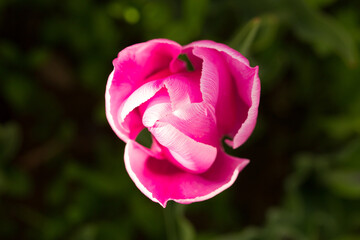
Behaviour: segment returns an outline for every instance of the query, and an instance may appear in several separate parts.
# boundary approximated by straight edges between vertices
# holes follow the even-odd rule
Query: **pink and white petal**
[[[165,79],[164,82],[169,94],[173,110],[180,108],[185,105],[195,102],[202,102],[202,96],[200,90],[200,71],[195,71],[193,72],[185,72],[172,75]]]
[[[166,91],[165,89],[159,92],[143,106],[140,107],[140,111],[143,112],[142,117],[142,122],[145,127],[153,127],[157,121],[172,113],[172,109],[169,96]]]
[[[164,207],[165,207],[167,199],[164,192],[170,192],[172,186],[167,187],[167,175],[170,179],[173,173],[177,173],[179,170],[169,163],[163,160],[159,160],[155,158],[147,152],[146,148],[134,141],[129,140],[126,145],[124,155],[125,166],[128,173],[130,177],[141,192],[153,201],[158,203]],[[150,161],[152,166],[156,165],[158,169],[149,169],[148,167]]]
[[[221,52],[213,49],[196,47],[193,51],[194,54],[203,60],[203,64],[201,80],[201,88],[204,100],[216,107],[216,115],[218,130],[221,135],[225,135],[234,136],[238,130],[245,118],[240,113],[248,110],[242,101],[238,96],[233,78],[225,60]]]
[[[186,55],[189,60],[195,71],[201,71],[202,67],[202,59],[199,58],[193,54],[193,49],[192,47],[188,47],[188,44],[186,47],[185,45],[181,53],[182,54]]]
[[[141,192],[153,201],[157,202],[163,206],[163,203],[159,201],[156,197],[153,196],[153,193],[156,188],[153,184],[154,180],[154,176],[146,171],[146,164],[149,158],[150,159],[161,162],[166,162],[155,159],[152,155],[146,148],[134,141],[131,140],[126,143],[124,155],[125,166],[127,171],[130,177]]]
[[[144,103],[154,96],[164,85],[162,80],[155,80],[146,83],[141,86],[137,89],[125,100],[121,109],[120,117],[119,121],[123,122],[130,112]]]
[[[235,59],[239,61],[241,63],[247,65],[245,66],[249,66],[249,62],[247,58],[246,58],[240,53],[234,49],[224,44],[215,42],[210,40],[199,40],[201,41],[196,41],[189,44],[185,46],[183,52],[186,51],[187,53],[188,49],[190,49],[199,47],[201,48],[205,48],[214,49],[220,52],[223,52],[230,56],[230,57]]]
[[[146,127],[150,127],[154,125],[156,121],[171,113],[172,111],[185,105],[190,104],[196,101],[201,102],[201,95],[198,84],[199,80],[199,73],[191,73],[180,73],[169,76],[161,80],[156,80],[159,82],[161,81],[161,88],[163,85],[166,89],[159,91],[153,98],[149,100],[147,104],[141,107],[143,114],[143,122]],[[148,82],[141,87],[149,88],[145,91],[151,91],[151,89],[158,89],[157,83]],[[144,96],[149,96],[142,90],[138,93],[142,95],[141,98],[144,98]],[[130,99],[133,96],[131,95],[129,99],[134,103],[137,102]],[[158,94],[162,91],[162,95]]]
[[[165,208],[167,201],[172,200],[184,204],[201,201],[211,198],[218,194],[232,185],[239,173],[249,162],[247,159],[242,159],[229,156],[220,150],[213,166],[206,172],[202,174],[193,174],[182,170],[167,161],[155,159],[140,145],[133,141],[129,141],[126,146],[125,151],[125,166],[130,176],[138,188],[148,197],[152,200],[159,203]]]
[[[211,86],[202,88],[206,91],[212,87],[218,89],[218,99],[216,111],[219,129],[224,130],[224,134],[234,138],[234,141],[227,140],[226,143],[234,148],[238,147],[246,141],[255,127],[260,95],[260,83],[258,75],[258,67],[251,68],[247,59],[235,50],[223,44],[217,43],[205,40],[195,42],[186,46],[185,49],[193,48],[193,53],[198,57],[203,59],[203,71],[209,71],[206,69],[210,68],[213,74],[204,75],[205,77],[201,83],[206,82]],[[217,73],[222,84],[216,84],[214,81],[215,77],[211,78],[206,76],[211,76],[216,74],[215,70],[211,69],[212,65],[217,66]],[[206,59],[213,62],[217,64],[206,63]],[[231,82],[226,80],[231,76]],[[235,129],[229,129],[229,126],[233,126]],[[210,93],[207,98],[212,98]],[[233,95],[237,99],[231,99]],[[230,113],[235,111],[236,115]],[[215,49],[219,54],[214,53]]]
[[[123,129],[118,122],[118,111],[124,100],[136,89],[145,82],[147,78],[156,73],[164,69],[168,68],[172,61],[180,54],[182,46],[177,43],[170,40],[162,39],[157,39],[142,43],[136,44],[126,48],[120,52],[117,58],[113,61],[114,69],[108,79],[105,96],[106,104],[106,114],[109,122],[113,130],[125,142],[129,140],[127,131]]]
[[[173,60],[170,64],[170,68],[169,68],[172,74],[173,73],[185,72],[187,71],[187,67],[186,63],[178,58],[174,59]]]
[[[217,103],[219,96],[219,90],[220,78],[222,77],[220,73],[221,69],[217,65],[218,59],[218,55],[216,51],[211,49],[197,48],[193,48],[193,54],[203,60],[202,67],[201,77],[200,82],[200,90],[202,95],[202,99],[206,102],[214,106],[215,107]]]
[[[152,127],[148,128],[149,130],[159,143],[167,149],[169,154],[169,159],[175,164],[185,170],[192,173],[200,173],[204,172],[209,169],[215,160],[217,152],[217,149],[213,146],[198,142],[190,138],[170,124],[165,122],[158,122]]]
[[[139,111],[137,109],[133,111],[132,111],[127,115],[126,119],[122,122],[120,122],[120,126],[125,130],[129,139],[135,139],[144,127],[142,123]],[[120,116],[122,108],[120,108],[118,114],[118,118],[120,121],[121,117],[122,116]]]
[[[219,149],[217,157],[214,163],[208,171],[202,174],[198,175],[185,176],[186,181],[180,179],[177,181],[183,190],[182,194],[178,197],[171,199],[179,203],[186,204],[194,202],[203,201],[211,198],[215,196],[230,187],[235,181],[239,173],[249,163],[248,159],[239,158],[228,155]]]
[[[119,125],[127,132],[127,136],[131,139],[135,139],[140,132],[144,126],[142,120],[142,112],[139,107],[153,97],[158,96],[166,95],[167,99],[169,99],[168,95],[165,88],[162,80],[153,80],[155,81],[148,82],[143,85],[137,89],[125,100],[123,104],[119,109],[118,113],[118,117]]]
[[[189,104],[172,112],[172,114],[169,114],[159,120],[161,122],[166,122],[170,124],[183,133],[195,141],[203,143],[217,147],[219,144],[219,135],[218,133],[214,107],[204,102],[199,103],[195,103]]]
[[[235,149],[244,143],[248,139],[255,127],[258,113],[258,109],[260,98],[260,80],[258,74],[258,67],[250,69],[254,71],[248,71],[246,76],[245,75],[236,82],[238,93],[239,95],[244,97],[244,101],[246,102],[249,107],[245,121],[244,121],[236,134],[233,139],[233,141],[227,140],[226,141],[227,144]],[[232,70],[234,75],[238,77],[241,72],[246,72],[238,68],[234,65],[232,65]],[[248,87],[241,87],[244,86],[248,85]]]
[[[173,41],[165,39],[155,39],[149,41],[132,45],[119,52],[118,56],[113,62],[115,69],[115,78],[119,77],[120,81],[125,81],[130,83],[136,87],[142,85],[142,81],[154,74],[164,69],[169,69],[171,63],[177,58],[181,51],[182,47],[177,43]]]
[[[121,96],[114,91],[113,95],[110,90],[112,83],[114,74],[114,70],[113,70],[108,79],[105,95],[106,116],[109,123],[114,132],[116,133],[119,138],[126,142],[129,140],[129,132],[121,126],[118,120],[118,111],[122,102]]]
[[[150,150],[152,152],[152,156],[156,158],[156,159],[163,160],[161,159],[165,160],[166,159],[166,155],[164,153],[163,148],[164,148],[152,135],[152,144]]]

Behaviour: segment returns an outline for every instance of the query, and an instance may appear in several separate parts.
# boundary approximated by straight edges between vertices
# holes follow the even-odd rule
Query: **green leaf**
[[[278,37],[279,28],[280,24],[279,17],[274,14],[267,14],[261,16],[261,23],[259,27],[257,37],[256,35],[256,40],[254,40],[253,47],[253,51],[260,52],[261,52],[265,51],[273,46]],[[279,51],[276,52],[279,54]]]
[[[327,133],[327,134],[336,139],[345,139],[355,134],[360,134],[360,114],[359,116],[347,115],[343,115],[341,116],[329,117],[325,118],[322,122],[322,128],[324,128]]]
[[[352,199],[359,199],[360,197],[360,171],[356,170],[335,170],[329,173],[328,173],[326,178],[325,179],[326,183],[330,189],[331,190],[336,194],[342,197]]]
[[[259,18],[255,18],[250,21],[243,27],[239,30],[232,40],[230,41],[229,46],[237,50],[242,54],[245,56],[247,56],[251,46],[255,38],[261,23],[261,19]]]
[[[339,55],[350,67],[354,67],[357,65],[358,57],[358,51],[354,39],[347,31],[347,30],[334,19],[310,8],[303,0],[293,0],[289,1],[282,1],[284,7],[283,12],[284,16],[286,16],[284,20],[289,21],[298,37],[307,42],[311,43],[316,51],[320,54],[325,54],[329,52],[333,52]]]

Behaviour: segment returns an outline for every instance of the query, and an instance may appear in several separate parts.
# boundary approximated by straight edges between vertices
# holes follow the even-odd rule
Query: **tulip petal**
[[[191,103],[198,102],[202,102],[202,96],[200,90],[200,74],[199,70],[194,72],[186,72],[175,74],[165,79],[164,83],[168,91],[170,98],[173,111],[174,110]]]
[[[129,141],[126,146],[125,151],[125,165],[128,173],[138,188],[148,197],[152,200],[158,203],[165,207],[168,200],[173,200],[179,203],[186,204],[205,200],[213,197],[231,186],[237,177],[239,172],[250,162],[246,159],[242,159],[230,156],[219,150],[216,160],[209,170],[202,174],[193,174],[182,170],[165,160],[159,160],[153,157],[144,147],[133,141]]]
[[[142,113],[143,112],[142,122],[145,127],[153,127],[158,120],[172,113],[172,109],[169,96],[166,91],[162,91],[158,93],[158,94],[148,101],[146,105],[140,107]]]
[[[216,108],[217,127],[221,135],[229,135],[234,136],[244,119],[239,113],[246,112],[247,109],[241,106],[245,105],[237,95],[235,86],[233,79],[221,53],[214,49],[202,48],[194,48],[193,53],[200,58],[203,59],[203,63],[201,81],[201,90],[204,100]]]
[[[249,62],[247,58],[246,58],[237,51],[231,48],[224,44],[219,43],[209,40],[199,40],[201,41],[196,41],[189,44],[184,47],[184,49],[189,49],[199,47],[205,48],[214,49],[220,52],[224,52],[232,58],[237,60],[239,62],[247,66],[249,66]]]
[[[239,96],[243,96],[243,100],[249,107],[246,117],[238,131],[234,137],[233,141],[227,140],[225,141],[228,145],[233,147],[234,149],[238,147],[244,143],[248,139],[255,127],[257,119],[259,102],[260,100],[260,80],[258,76],[258,66],[251,69],[253,71],[246,71],[240,67],[234,64],[230,66],[232,71],[235,76],[239,76],[236,82],[238,92]]]
[[[169,158],[173,163],[187,171],[194,173],[201,173],[209,169],[215,160],[217,152],[217,149],[213,146],[198,142],[191,138],[187,136],[183,133],[170,124],[165,122],[157,122],[154,126],[149,128],[149,130],[161,145],[164,146],[164,151],[167,151],[169,155]]]
[[[123,106],[121,109],[120,117],[120,121],[123,122],[128,114],[143,103],[144,103],[154,96],[160,89],[164,86],[163,81],[152,81],[144,84],[133,92],[125,101]]]
[[[209,105],[204,102],[200,103],[195,103],[189,104],[181,108],[174,111],[170,114],[166,115],[158,121],[167,122],[186,135],[195,141],[215,146],[219,145],[219,137],[216,123],[215,110],[213,106]]]
[[[123,82],[123,81],[131,83],[135,87],[142,83],[142,81],[160,71],[168,68],[170,64],[176,60],[180,53],[182,48],[179,44],[173,41],[165,39],[155,39],[146,42],[133,45],[119,52],[118,57],[113,62],[116,71],[115,78]]]
[[[116,134],[116,135],[126,143],[129,139],[128,135],[128,130],[124,129],[119,123],[117,119],[118,114],[117,112],[122,102],[121,101],[121,97],[115,92],[114,94],[110,94],[110,90],[112,86],[111,82],[112,84],[114,73],[114,69],[109,76],[107,83],[105,96],[105,100],[106,116],[109,123],[111,127]]]
[[[199,58],[203,60],[203,70],[201,78],[201,89],[204,100],[212,104],[216,104],[216,112],[218,128],[224,134],[234,138],[233,141],[227,140],[225,142],[234,148],[238,147],[246,141],[255,127],[260,94],[260,84],[258,74],[258,67],[251,68],[247,59],[233,49],[223,44],[205,40],[195,42],[186,46],[186,50],[193,48],[192,53]]]
[[[126,48],[120,52],[117,58],[113,61],[114,69],[108,79],[105,96],[106,100],[106,116],[114,132],[123,140],[127,142],[129,138],[128,130],[124,129],[119,123],[117,118],[119,109],[124,100],[136,89],[144,83],[145,83],[146,79],[169,66],[170,65],[179,60],[177,58],[181,51],[182,46],[173,41],[164,39],[155,39],[147,42],[136,44]]]

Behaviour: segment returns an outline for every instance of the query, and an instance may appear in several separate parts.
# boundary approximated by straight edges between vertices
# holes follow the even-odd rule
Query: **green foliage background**
[[[63,239],[164,239],[166,235],[163,209],[145,197],[132,183],[125,170],[123,160],[124,145],[110,129],[104,114],[104,92],[108,75],[112,70],[111,62],[120,50],[129,45],[155,38],[169,38],[184,44],[200,39],[209,39],[229,44],[246,54],[253,66],[260,65],[262,92],[258,123],[253,135],[248,142],[232,153],[252,160],[230,189],[210,200],[185,206],[185,215],[192,225],[181,214],[180,221],[189,238],[194,237],[194,227],[197,239],[245,240],[274,239],[302,240],[309,239],[360,240],[360,77],[359,58],[360,36],[360,2],[356,0],[258,0],[254,1],[218,0],[124,0],[120,1],[70,0],[59,1],[39,0],[2,0],[0,5],[0,239],[34,239],[38,240]]]

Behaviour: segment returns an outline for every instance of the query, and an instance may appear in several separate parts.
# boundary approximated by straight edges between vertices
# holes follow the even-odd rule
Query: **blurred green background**
[[[272,239],[291,240],[321,239],[328,240],[360,240],[360,77],[359,58],[360,36],[360,0],[258,0],[254,1],[218,0],[124,0],[120,1],[70,0],[59,1],[39,0],[26,1],[14,0],[1,0],[0,5],[0,239],[34,239],[38,240],[63,239],[164,239],[166,235],[163,208],[144,196],[135,186],[128,176],[123,163],[124,144],[110,129],[104,114],[104,95],[107,78],[112,69],[112,61],[120,50],[129,45],[155,38],[169,38],[184,44],[201,39],[209,39],[229,44],[242,51],[250,60],[252,66],[259,65],[262,91],[258,124],[251,139],[232,153],[252,160],[231,188],[210,200],[185,206],[185,215],[189,222],[180,215],[181,222],[195,239],[250,240]]]

